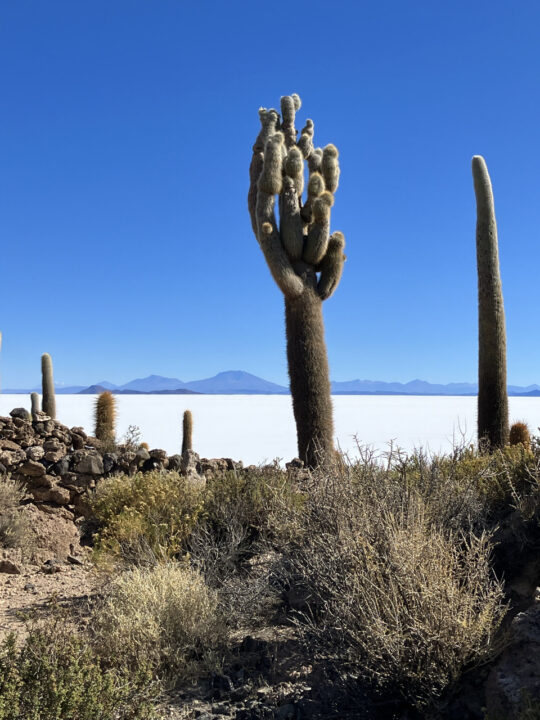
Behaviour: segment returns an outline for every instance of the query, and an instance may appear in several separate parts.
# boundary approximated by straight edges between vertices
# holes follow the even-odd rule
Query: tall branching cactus
[[[182,454],[193,449],[192,446],[193,418],[190,410],[185,410],[183,416],[183,431],[182,450]]]
[[[49,416],[54,419],[56,418],[56,412],[55,393],[53,375],[53,368],[51,356],[47,353],[43,354],[41,359],[42,379],[42,410]]]
[[[313,146],[314,126],[309,118],[297,139],[295,116],[301,105],[300,97],[294,95],[281,97],[281,117],[275,109],[259,109],[261,129],[253,147],[248,204],[253,229],[273,277],[285,297],[285,307],[288,363],[293,407],[297,428],[299,457],[311,468],[333,459],[333,418],[328,364],[322,314],[322,301],[330,297],[338,286],[343,270],[345,241],[342,232],[330,233],[330,215],[339,179],[338,151],[333,144],[320,149]],[[305,160],[309,169],[306,197],[303,198]],[[279,227],[276,219],[275,206],[278,195]]]
[[[507,444],[509,431],[506,359],[506,340],[505,317],[499,265],[497,229],[492,188],[488,171],[484,158],[480,156],[474,156],[472,160],[472,169],[477,207],[476,241],[478,278],[479,348],[478,436],[479,444],[490,449],[501,447]]]
[[[115,399],[110,391],[104,391],[97,398],[95,406],[95,437],[102,442],[109,444],[113,444],[115,440],[116,404]]]

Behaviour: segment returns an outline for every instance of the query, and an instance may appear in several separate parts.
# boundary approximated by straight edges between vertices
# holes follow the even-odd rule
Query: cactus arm
[[[478,278],[479,344],[478,442],[488,444],[489,449],[501,447],[507,443],[509,432],[506,357],[506,336],[504,306],[499,264],[497,230],[491,182],[485,160],[480,156],[474,156],[472,160],[472,169],[477,208],[476,242]]]
[[[322,166],[323,150],[320,148],[315,148],[311,153],[308,159],[308,166],[310,174],[317,172],[321,172]]]
[[[290,150],[284,162],[285,177],[283,179],[282,191],[280,199],[280,226],[281,240],[284,248],[291,261],[299,260],[302,256],[304,240],[302,219],[300,213],[300,197],[303,191],[304,169],[304,162],[301,151],[294,145]]]
[[[325,191],[313,201],[312,208],[312,222],[309,228],[303,256],[304,261],[313,265],[318,265],[325,255],[327,250],[329,237],[330,219],[330,210],[333,204],[333,196],[330,192]]]
[[[254,152],[252,158],[250,166],[250,185],[248,193],[248,208],[251,220],[253,231],[256,237],[258,236],[256,207],[257,203],[257,185],[263,167],[264,157],[262,152]]]
[[[283,247],[276,223],[274,209],[275,197],[259,190],[257,204],[258,240],[273,278],[285,296],[292,298],[299,296],[304,288],[302,280],[297,276]]]
[[[258,236],[256,213],[257,195],[257,189],[258,183],[264,164],[264,152],[268,139],[275,134],[279,123],[279,117],[277,111],[273,109],[268,110],[264,108],[259,108],[259,117],[261,124],[261,128],[259,133],[253,146],[253,154],[250,166],[250,184],[248,194],[248,205],[253,231],[256,237]]]
[[[346,257],[343,252],[345,245],[345,240],[342,232],[334,232],[329,240],[327,252],[317,269],[320,270],[320,278],[317,285],[317,292],[322,300],[328,299],[336,290],[340,282]]]
[[[296,143],[295,117],[296,111],[300,109],[301,103],[299,96],[295,94],[288,96],[283,96],[281,99],[281,109],[282,119],[281,128],[285,137],[285,145],[288,150]]]
[[[293,261],[301,259],[303,251],[304,240],[302,219],[300,215],[300,209],[298,197],[294,181],[291,177],[286,176],[283,180],[283,186],[281,200],[281,222],[280,226],[281,240],[283,246],[290,260]]]
[[[340,171],[338,159],[339,154],[337,149],[333,144],[329,144],[324,148],[322,156],[321,167],[325,183],[326,189],[332,193],[335,193],[338,187],[339,181]]]
[[[297,144],[303,155],[305,159],[308,159],[313,151],[313,147],[314,125],[312,119],[307,119],[306,124],[302,130],[300,137]]]

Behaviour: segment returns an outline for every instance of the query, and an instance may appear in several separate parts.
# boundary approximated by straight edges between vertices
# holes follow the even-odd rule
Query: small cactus
[[[114,397],[110,391],[104,391],[97,398],[95,406],[95,437],[104,443],[109,444],[113,444],[115,440],[116,404]]]
[[[43,354],[41,359],[42,377],[42,409],[44,413],[53,419],[56,419],[56,409],[54,384],[52,359],[49,353]]]
[[[531,442],[530,432],[527,424],[523,422],[515,422],[511,427],[509,433],[509,445],[515,445],[522,444],[526,450],[530,450]]]
[[[193,420],[192,414],[190,410],[185,410],[183,416],[183,430],[182,451],[182,455],[188,451],[192,451],[192,442]]]
[[[32,392],[30,398],[31,396],[31,414],[33,419],[35,419],[36,415],[40,410],[40,402],[38,393],[34,392]]]

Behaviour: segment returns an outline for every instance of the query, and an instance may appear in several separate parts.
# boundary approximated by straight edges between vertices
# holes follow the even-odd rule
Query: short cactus
[[[116,406],[116,402],[113,394],[109,391],[104,391],[97,397],[95,405],[95,437],[102,442],[106,444],[113,444],[115,440]]]
[[[333,424],[329,374],[322,315],[322,300],[329,298],[340,283],[345,257],[343,251],[345,242],[342,233],[330,234],[330,214],[339,180],[338,151],[334,145],[328,145],[323,149],[313,147],[314,124],[308,119],[298,141],[295,126],[295,112],[302,106],[298,95],[281,97],[281,119],[276,110],[260,109],[261,130],[253,147],[248,204],[253,229],[273,277],[285,297],[287,348],[291,392],[297,429],[299,457],[311,468],[334,460]],[[304,186],[304,164],[306,160],[309,171],[306,202],[302,197]],[[275,215],[276,195],[278,196],[279,227]]]
[[[52,359],[49,353],[43,354],[41,359],[42,379],[42,409],[44,413],[53,419],[56,419],[56,407]]]
[[[511,427],[509,433],[509,445],[518,445],[520,444],[524,446],[526,450],[530,450],[531,442],[531,438],[529,428],[527,424],[523,422],[515,422]]]
[[[40,402],[38,393],[34,392],[32,392],[30,398],[31,396],[31,414],[33,419],[35,419],[37,414],[40,410]]]
[[[190,410],[185,410],[183,416],[183,428],[182,451],[182,455],[188,451],[192,451],[192,441],[193,423],[193,419],[192,414]]]
[[[480,446],[488,450],[502,447],[507,444],[509,431],[506,356],[506,335],[504,307],[499,265],[497,232],[492,187],[484,157],[474,156],[472,160],[472,169],[477,207],[476,239],[478,282],[479,340],[478,442]]]

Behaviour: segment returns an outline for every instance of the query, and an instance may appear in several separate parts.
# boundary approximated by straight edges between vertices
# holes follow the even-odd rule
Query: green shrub
[[[212,651],[223,641],[225,629],[219,617],[217,595],[206,586],[203,577],[184,564],[170,563],[148,569],[134,568],[123,573],[112,581],[106,593],[104,601],[95,612],[92,623],[96,636],[96,641],[102,655],[136,668],[147,662],[162,676],[176,679],[184,679],[209,669],[213,661]]]
[[[154,472],[138,473],[132,476],[120,475],[101,481],[92,500],[92,510],[100,526],[95,543],[95,558],[104,563],[111,559],[128,564],[145,564],[177,557],[185,550],[186,541],[202,509],[202,490],[176,472]]]
[[[143,662],[136,671],[128,673],[117,666],[106,666],[95,653],[87,639],[64,625],[60,619],[48,621],[47,625],[34,625],[20,647],[17,646],[15,636],[11,635],[0,644],[0,720],[141,720],[154,717],[151,704],[151,698],[156,688]]]

